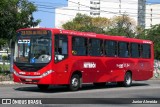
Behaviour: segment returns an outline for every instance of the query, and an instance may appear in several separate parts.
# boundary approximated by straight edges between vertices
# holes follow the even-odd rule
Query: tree
[[[136,32],[135,38],[140,39],[148,39],[148,34],[147,36],[148,29],[144,29],[143,27],[139,26],[137,26],[136,29],[135,34]]]
[[[85,31],[98,33],[102,33],[106,34],[124,36],[131,37],[135,37],[135,22],[131,18],[126,15],[120,16],[116,16],[110,19],[102,17],[93,17],[85,15],[83,15],[79,13],[78,13],[74,19],[62,25],[63,28],[65,29],[81,31]]]
[[[91,17],[86,15],[83,15],[78,13],[75,18],[71,21],[69,21],[61,26],[65,29],[72,30],[83,31],[87,31],[88,28],[86,27],[91,26]]]
[[[69,21],[61,26],[65,29],[72,30],[80,31],[89,32],[101,33],[105,33],[105,30],[103,30],[107,27],[105,26],[108,26],[109,20],[110,19],[99,17],[94,18],[89,16],[78,13],[75,18],[71,21]]]
[[[39,25],[37,24],[41,21],[39,20],[34,21],[34,19],[32,15],[32,13],[36,11],[36,6],[32,3],[27,0],[1,0],[0,3],[0,45],[2,45],[6,42],[9,42],[10,39],[14,38],[16,34],[16,30],[21,29],[19,28],[24,28]]]
[[[110,28],[108,28],[106,33],[108,34],[115,35],[124,36],[131,37],[135,37],[135,28],[136,26],[134,20],[127,16],[128,15],[123,15],[121,16],[116,16],[111,19],[111,21]]]
[[[146,31],[147,38],[145,39],[148,39],[154,42],[154,47],[155,59],[160,59],[160,41],[159,43],[160,37],[160,24],[156,24],[158,25],[155,25],[151,28]]]
[[[102,17],[96,17],[92,18],[92,25],[98,28],[100,28],[104,30],[108,29],[108,27],[109,27],[111,23],[110,19]]]

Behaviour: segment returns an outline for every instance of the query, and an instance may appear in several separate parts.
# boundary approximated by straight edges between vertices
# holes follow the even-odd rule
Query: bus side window
[[[119,42],[118,47],[119,47],[118,50],[118,56],[121,57],[129,57],[130,53],[129,55],[129,50],[128,46],[129,48],[129,43],[123,42]]]
[[[55,35],[55,61],[57,62],[62,60],[68,57],[68,39],[66,35]]]
[[[139,58],[140,56],[140,45],[136,43],[132,43],[130,44],[131,56],[133,58]]]
[[[90,50],[88,51],[90,51],[90,55],[93,56],[102,56],[103,54],[103,40],[97,39],[90,39],[89,42],[90,46]]]
[[[142,56],[140,57],[145,58],[151,58],[151,46],[148,44],[142,44],[141,47],[141,54]]]
[[[87,45],[87,38],[81,37],[73,37],[72,40],[72,54],[75,55],[79,56],[77,55],[82,56],[88,55],[86,54],[88,53],[87,50],[88,46]]]
[[[109,57],[116,57],[117,55],[117,42],[116,41],[112,41],[109,40],[105,41],[105,46],[104,44],[105,50],[105,55]]]

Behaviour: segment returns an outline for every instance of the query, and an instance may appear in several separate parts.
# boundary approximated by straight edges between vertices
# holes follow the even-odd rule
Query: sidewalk
[[[0,81],[0,85],[13,84],[19,84],[12,81]]]

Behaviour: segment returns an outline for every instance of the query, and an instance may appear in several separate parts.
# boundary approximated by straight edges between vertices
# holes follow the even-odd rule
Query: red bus
[[[131,86],[133,80],[138,81],[147,80],[153,77],[153,66],[154,58],[153,45],[152,41],[146,40],[142,40],[133,38],[129,38],[122,36],[113,36],[93,33],[87,32],[79,32],[75,31],[58,29],[46,28],[28,28],[26,29],[21,29],[17,31],[17,36],[16,38],[14,55],[13,72],[14,82],[17,82],[27,84],[35,84],[41,89],[47,89],[51,85],[66,85],[72,90],[77,90],[82,87],[82,83],[92,83],[96,86],[102,86],[106,84],[106,82],[116,82],[120,85],[126,86],[127,87]]]

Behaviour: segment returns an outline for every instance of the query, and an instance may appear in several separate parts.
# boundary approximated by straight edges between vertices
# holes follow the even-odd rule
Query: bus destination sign
[[[26,30],[28,31],[21,31],[21,35],[47,35],[48,34],[47,30],[36,30],[30,31]]]

